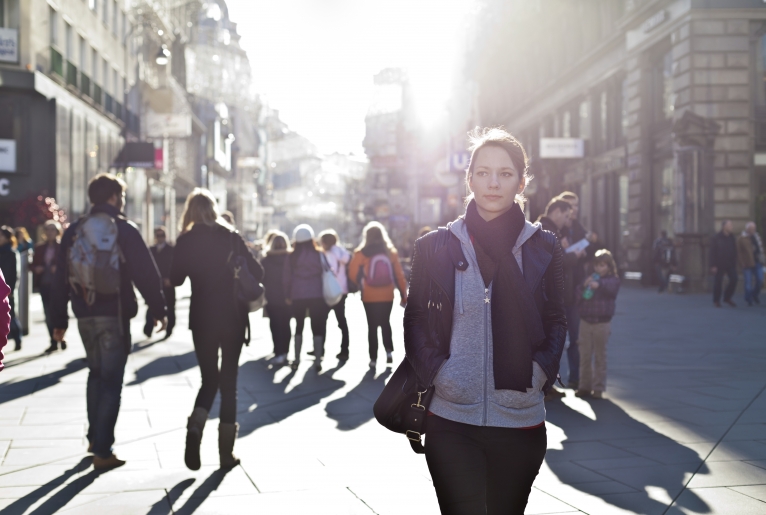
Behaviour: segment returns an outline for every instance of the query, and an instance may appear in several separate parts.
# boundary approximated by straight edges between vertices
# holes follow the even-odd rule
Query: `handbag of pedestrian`
[[[326,303],[330,308],[338,304],[344,295],[342,288],[335,273],[329,263],[324,253],[320,253],[323,271],[322,274],[322,280],[323,296]]]

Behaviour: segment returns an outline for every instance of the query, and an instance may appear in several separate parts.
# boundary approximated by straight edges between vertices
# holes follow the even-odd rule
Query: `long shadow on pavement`
[[[87,364],[83,359],[75,359],[66,364],[63,368],[43,375],[32,377],[19,381],[0,384],[0,404],[12,401],[39,391],[59,384],[62,378],[86,368]]]
[[[136,379],[127,384],[128,386],[142,383],[150,379],[162,376],[173,375],[193,368],[198,365],[195,353],[192,351],[185,354],[170,356],[164,356],[156,359],[139,368],[135,371]]]
[[[12,515],[26,513],[31,506],[65,483],[72,477],[89,467],[93,458],[89,456],[82,459],[79,463],[56,478],[41,486],[2,509],[3,514]],[[67,485],[48,499],[31,513],[39,515],[56,513],[70,501],[80,492],[92,483],[100,473],[92,469],[92,471]]]
[[[240,425],[239,438],[244,437],[261,427],[284,420],[290,416],[318,404],[321,400],[344,386],[345,382],[331,377],[346,364],[342,361],[334,368],[318,373],[313,368],[307,371],[301,383],[288,392],[286,390],[295,375],[295,371],[292,371],[278,383],[273,383],[278,368],[269,369],[265,359],[254,360],[240,365],[238,389],[247,391],[255,400],[257,406],[252,411],[246,410],[238,412],[238,421]]]
[[[345,396],[327,403],[326,412],[328,417],[337,421],[337,428],[345,431],[355,429],[373,418],[372,407],[383,389],[387,378],[391,375],[391,367],[375,378],[375,370],[369,370],[364,376],[359,384],[347,392]]]
[[[684,489],[687,474],[695,473],[704,474],[708,472],[697,452],[655,431],[648,426],[636,420],[617,405],[606,399],[588,401],[594,413],[595,421],[561,402],[546,403],[546,420],[561,428],[568,437],[562,442],[563,450],[548,449],[546,456],[547,464],[560,481],[586,493],[593,495],[592,489],[598,482],[612,480],[632,488],[635,492],[619,494],[603,494],[595,492],[598,497],[615,506],[636,513],[652,515],[666,512],[667,504],[650,498],[647,489],[660,488],[665,490],[668,498],[673,499]],[[704,501],[690,491],[684,498],[684,506],[696,513],[709,513],[710,509]],[[588,475],[589,481],[583,480],[583,475]]]
[[[165,497],[153,505],[147,515],[168,515],[172,513],[179,515],[192,515],[202,504],[221,484],[228,473],[232,469],[218,469],[208,476],[202,484],[200,484],[180,508],[173,510],[172,505],[178,500],[185,490],[193,484],[195,480],[191,478],[186,479],[178,483],[169,491]]]

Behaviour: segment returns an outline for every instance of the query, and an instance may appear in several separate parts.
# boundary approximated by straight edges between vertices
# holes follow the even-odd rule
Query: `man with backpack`
[[[113,454],[114,432],[119,410],[124,369],[131,348],[130,319],[137,315],[138,305],[133,286],[142,294],[161,331],[166,327],[166,310],[161,278],[154,261],[136,226],[122,215],[126,191],[124,181],[107,174],[99,174],[89,182],[88,193],[92,206],[90,213],[73,224],[66,230],[62,239],[52,290],[51,310],[56,341],[63,341],[68,325],[67,305],[70,299],[86,353],[89,370],[86,395],[89,427],[87,435],[95,469],[105,471],[125,464]]]

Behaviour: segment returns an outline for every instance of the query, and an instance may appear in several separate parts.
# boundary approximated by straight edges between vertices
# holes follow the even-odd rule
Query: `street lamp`
[[[155,61],[157,65],[163,66],[168,64],[170,55],[171,55],[170,51],[167,49],[166,45],[162,45],[159,50],[156,56]]]

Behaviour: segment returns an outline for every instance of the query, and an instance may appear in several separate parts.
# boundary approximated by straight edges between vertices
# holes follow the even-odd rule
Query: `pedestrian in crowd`
[[[245,257],[249,272],[259,283],[263,277],[263,269],[247,248],[243,239],[220,215],[215,197],[206,189],[196,188],[187,197],[181,224],[181,234],[177,239],[170,274],[170,284],[180,287],[189,276],[192,290],[189,313],[189,325],[202,380],[192,413],[187,422],[185,462],[192,471],[200,469],[200,446],[202,434],[217,392],[221,393],[218,441],[221,468],[230,468],[240,463],[232,451],[239,427],[236,422],[238,362],[249,326],[248,309],[239,303],[235,295],[235,278],[228,264],[233,255]],[[219,348],[221,364],[219,369]]]
[[[17,244],[17,252],[22,253],[33,249],[34,243],[25,227],[21,226],[15,229],[14,232],[16,238]]]
[[[370,368],[375,368],[377,364],[378,342],[377,330],[380,326],[387,364],[393,364],[393,341],[390,320],[393,305],[395,289],[399,289],[402,307],[407,303],[407,285],[397,251],[382,224],[372,221],[365,226],[361,243],[357,248],[349,266],[350,278],[361,288],[362,300],[368,324],[368,338],[370,362]]]
[[[434,230],[429,226],[424,226],[419,230],[418,234],[418,238],[419,238],[423,236]]]
[[[340,351],[337,357],[339,360],[344,361],[349,359],[349,330],[345,312],[345,304],[348,294],[348,281],[346,268],[351,258],[351,254],[344,248],[338,245],[339,239],[337,232],[331,229],[328,229],[319,234],[319,241],[322,246],[327,263],[340,284],[343,295],[340,301],[334,306],[331,309],[335,314],[342,337]]]
[[[0,229],[0,268],[11,291],[8,296],[11,316],[9,337],[15,341],[15,351],[21,350],[22,340],[22,335],[21,326],[15,312],[15,294],[18,278],[19,265],[17,251],[17,242],[12,228],[7,226],[2,226]]]
[[[737,252],[740,266],[743,271],[745,285],[745,300],[750,307],[754,304],[760,304],[760,293],[764,284],[764,266],[766,260],[763,242],[756,230],[756,223],[751,221],[747,223],[743,232],[737,241]]]
[[[659,283],[659,288],[658,293],[663,293],[668,289],[670,275],[677,265],[674,242],[668,236],[667,231],[663,230],[660,233],[660,237],[655,240],[653,244],[653,260],[657,279]]]
[[[410,298],[405,311],[404,336],[407,358],[417,374],[417,391],[434,388],[426,424],[425,454],[441,510],[445,514],[522,513],[546,452],[544,393],[556,379],[566,336],[566,319],[563,303],[563,252],[554,234],[526,221],[520,205],[528,179],[528,159],[520,142],[500,127],[473,132],[467,181],[471,194],[465,215],[447,225],[447,237],[436,231],[416,241],[410,285]]]
[[[65,341],[57,342],[53,336],[54,325],[51,313],[51,302],[52,288],[59,259],[61,231],[61,226],[57,221],[49,220],[44,225],[43,230],[45,241],[34,247],[34,253],[31,267],[33,275],[33,291],[39,292],[42,301],[47,328],[49,333],[50,345],[46,352],[52,352],[59,349],[64,350],[68,347]]]
[[[6,283],[1,268],[0,270],[0,371],[2,371],[4,367],[3,362],[4,357],[3,348],[7,345],[10,328],[11,318],[11,312],[9,298],[11,291],[10,287]]]
[[[62,342],[68,327],[68,306],[70,299],[85,350],[89,371],[86,396],[89,427],[87,434],[89,443],[88,452],[94,453],[93,464],[95,469],[104,470],[124,465],[125,461],[118,459],[113,452],[114,430],[118,416],[125,365],[131,348],[130,320],[137,315],[138,305],[134,291],[134,286],[139,290],[163,330],[166,323],[161,277],[137,227],[122,215],[126,192],[125,182],[111,175],[99,174],[91,180],[88,186],[88,195],[92,206],[90,213],[68,227],[61,240],[51,292],[50,312],[53,319],[55,341]],[[88,278],[96,277],[94,290]],[[104,260],[102,252],[108,252],[108,259]]]
[[[621,286],[616,264],[611,253],[606,248],[598,251],[592,261],[593,273],[578,287],[577,292],[580,303],[581,329],[580,334],[580,386],[575,396],[601,398],[606,389],[607,363],[607,355],[606,348],[611,331],[611,320],[615,313],[616,298]]]
[[[162,278],[163,286],[163,291],[167,308],[167,326],[164,340],[171,337],[176,322],[175,311],[175,307],[176,299],[175,288],[171,283],[170,276],[174,255],[174,246],[167,242],[167,232],[165,226],[157,226],[154,231],[155,244],[149,248]],[[147,338],[151,337],[152,332],[155,322],[150,309],[147,309],[146,316],[146,322],[144,326],[144,333]]]
[[[260,261],[264,271],[264,278],[263,282],[267,302],[266,306],[274,348],[274,357],[271,362],[274,366],[281,366],[286,364],[291,336],[290,322],[293,314],[292,306],[287,305],[283,279],[285,264],[291,249],[288,236],[280,231],[270,231],[264,258]]]
[[[566,238],[566,242],[562,242],[562,246],[575,244],[584,239],[590,244],[586,247],[586,253],[588,257],[593,257],[597,251],[605,247],[600,241],[597,233],[587,230],[581,223],[579,219],[579,196],[573,192],[566,191],[559,194],[556,198],[568,202],[572,208],[566,224],[562,231],[562,238]],[[587,261],[586,257],[582,258]]]
[[[293,315],[296,320],[296,326],[294,339],[295,345],[295,358],[292,366],[296,369],[300,361],[302,348],[304,324],[307,312],[310,318],[311,327],[313,338],[313,348],[312,352],[315,357],[315,369],[320,370],[324,352],[324,345],[326,334],[326,325],[330,309],[324,300],[322,284],[322,260],[320,252],[321,248],[317,247],[313,230],[308,224],[300,224],[294,230],[293,235],[294,245],[285,264],[283,275],[283,285],[286,295],[286,301],[293,309]]]
[[[714,236],[711,241],[709,265],[711,272],[714,276],[713,299],[714,307],[721,307],[721,299],[724,275],[728,277],[728,283],[723,295],[723,302],[735,308],[736,306],[732,299],[738,281],[737,264],[738,258],[736,241],[733,232],[733,224],[729,219],[722,222],[721,231]]]
[[[232,227],[235,227],[235,221],[233,213],[230,211],[226,210],[221,213],[221,218],[228,224]]]
[[[579,350],[577,346],[579,335],[579,317],[575,295],[575,280],[578,276],[578,270],[585,255],[585,250],[578,250],[573,252],[565,252],[563,261],[564,287],[563,296],[569,335],[569,345],[567,349],[567,359],[569,370],[568,387],[577,388],[579,380]],[[568,237],[564,236],[565,232],[569,227],[573,210],[571,202],[560,198],[553,198],[546,207],[546,214],[538,218],[541,227],[557,236],[563,248],[568,248],[571,244]],[[546,401],[564,397],[565,393],[552,386],[546,393]]]

